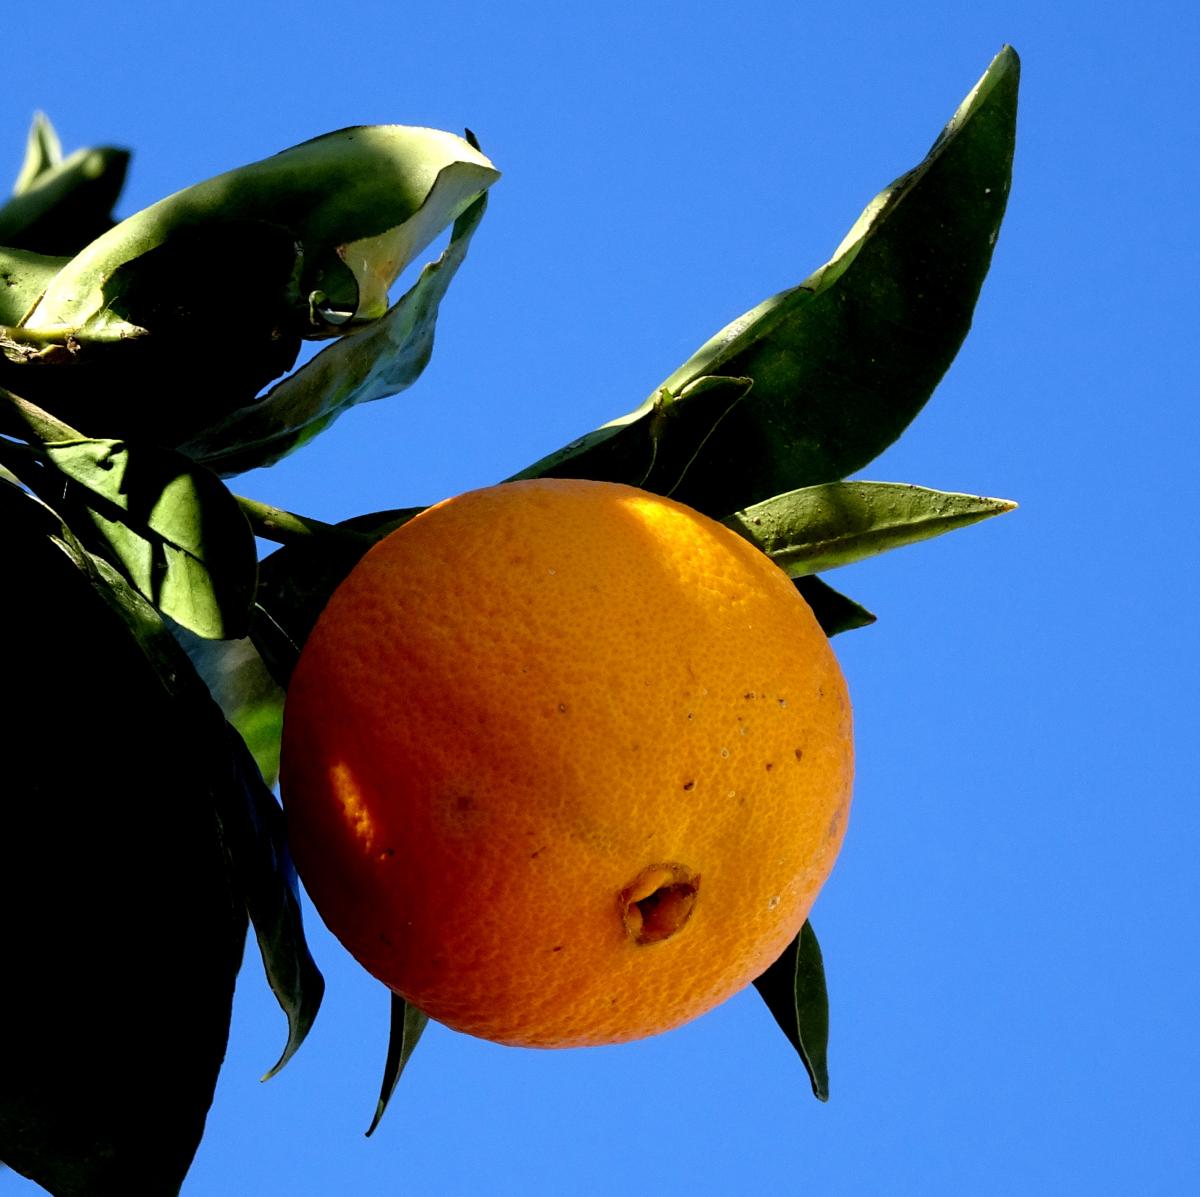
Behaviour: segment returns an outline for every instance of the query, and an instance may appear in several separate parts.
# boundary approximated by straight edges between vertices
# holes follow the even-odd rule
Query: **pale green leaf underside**
[[[852,481],[811,486],[774,497],[728,516],[723,522],[753,543],[793,578],[809,575],[922,541],[1014,509],[1016,504],[1007,500],[933,490],[903,483]]]

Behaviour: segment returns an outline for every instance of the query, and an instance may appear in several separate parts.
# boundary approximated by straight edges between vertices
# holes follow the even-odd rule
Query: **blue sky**
[[[835,641],[855,701],[859,768],[850,830],[839,865],[814,910],[832,989],[831,1102],[813,1102],[800,1066],[752,991],[682,1030],[632,1046],[547,1053],[506,1049],[431,1027],[374,1139],[365,1140],[386,1048],[387,997],[309,917],[329,996],[308,1043],[278,1078],[258,1084],[282,1044],[283,1022],[248,950],[225,1071],[185,1197],[352,1194],[883,1193],[1188,1193],[1200,1186],[1196,767],[1196,388],[1185,352],[1195,339],[1195,5],[1152,0],[1114,10],[1078,3],[611,3],[601,6],[443,3],[418,14],[396,4],[67,5],[53,17],[12,14],[0,118],[14,175],[31,111],[45,108],[67,144],[122,143],[136,151],[123,214],[188,183],[348,123],[393,122],[473,129],[504,175],[444,309],[433,364],[407,395],[354,412],[280,468],[240,478],[239,491],[324,519],[426,502],[499,479],[636,403],[720,325],[824,262],[871,195],[918,159],[996,51],[1010,41],[1024,59],[1019,144],[1008,215],[970,337],[935,397],[904,438],[864,475],[1017,499],[1020,511],[977,528],[841,571],[833,581],[880,615],[878,624]],[[4,1197],[36,1190],[11,1174],[0,1176]]]

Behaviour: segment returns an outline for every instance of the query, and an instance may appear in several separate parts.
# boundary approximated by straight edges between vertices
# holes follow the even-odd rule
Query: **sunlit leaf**
[[[723,522],[755,545],[793,578],[812,574],[925,540],[1015,509],[1012,501],[932,490],[908,484],[858,481],[812,486],[780,495],[726,517]]]
[[[285,231],[300,250],[299,271],[289,290],[288,309],[294,329],[307,337],[335,334],[353,322],[378,318],[386,309],[387,290],[402,269],[499,176],[490,162],[463,139],[441,131],[398,126],[359,126],[327,134],[185,189],[126,219],[77,255],[53,282],[25,324],[30,331],[67,330],[118,339],[145,330],[153,313],[139,312],[140,324],[129,319],[123,296],[138,283],[132,264],[182,234],[210,225],[261,226]],[[236,320],[244,280],[235,274],[224,279],[227,301],[211,313],[200,335],[213,336]],[[185,276],[158,294],[157,307],[169,313],[195,282]]]
[[[376,1130],[389,1103],[405,1067],[429,1021],[428,1016],[393,992],[391,996],[391,1010],[388,1048],[380,1095],[372,1121],[366,1133],[368,1137]]]
[[[246,634],[258,565],[253,533],[235,500],[218,479],[179,453],[151,446],[132,446],[116,440],[80,440],[46,444],[43,451],[58,470],[77,485],[70,494],[85,507],[97,532],[138,590],[164,613],[198,635],[213,638],[231,638]]]
[[[19,323],[33,306],[50,281],[69,259],[44,255],[20,249],[0,248],[0,352],[4,352],[6,340],[15,352],[36,351],[6,335],[6,329]]]
[[[181,446],[184,452],[225,475],[272,464],[308,441],[351,406],[388,397],[406,389],[420,376],[431,356],[439,305],[467,252],[469,243],[487,205],[485,194],[457,219],[448,247],[438,260],[426,266],[412,288],[380,319],[353,335],[339,340],[273,388],[264,398],[240,409],[212,428],[206,429]]]
[[[549,474],[637,482],[631,463],[645,459],[646,419],[666,394],[678,402],[677,419],[661,430],[659,453],[672,435],[703,445],[691,467],[671,491],[675,498],[718,517],[778,493],[845,477],[865,465],[896,439],[920,410],[951,363],[970,326],[974,306],[989,265],[1008,197],[1014,148],[1019,61],[1007,46],[995,59],[919,165],[884,190],[867,207],[830,260],[802,283],[748,311],[707,342],[633,413],[533,465],[522,476]],[[721,418],[719,435],[712,435],[713,414],[682,402],[690,384],[707,376],[745,377],[754,382],[746,397]]]
[[[355,331],[387,313],[387,290],[403,268],[487,189],[499,173],[472,144],[447,132],[398,126],[362,126],[325,135],[176,193],[124,221],[88,245],[55,274],[34,306],[0,343],[0,383],[45,408],[89,436],[149,440],[173,447],[219,422],[293,366],[302,338],[338,336]]]
[[[827,1054],[829,1026],[829,1005],[822,957],[819,945],[810,923],[806,921],[797,937],[774,964],[754,982],[773,1016],[799,1055],[809,1076],[814,1096],[823,1101],[828,1101],[829,1085]]]

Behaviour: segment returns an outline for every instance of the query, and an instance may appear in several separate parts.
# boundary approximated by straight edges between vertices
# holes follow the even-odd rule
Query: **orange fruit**
[[[617,1042],[657,1033],[700,1015],[763,972],[796,935],[839,850],[847,819],[853,763],[850,707],[841,670],[813,615],[785,574],[733,531],[673,501],[618,484],[543,478],[458,495],[420,514],[373,547],[334,594],[306,644],[290,684],[284,720],[281,787],[297,867],[323,920],[368,971],[436,1020],[502,1043],[549,1047]]]

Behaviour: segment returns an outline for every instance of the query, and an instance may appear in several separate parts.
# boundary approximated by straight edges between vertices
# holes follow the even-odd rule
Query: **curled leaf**
[[[351,336],[338,340],[293,374],[276,384],[265,396],[197,434],[181,447],[184,452],[225,475],[270,465],[307,442],[351,406],[388,397],[406,389],[420,376],[431,356],[439,305],[462,261],[487,204],[483,194],[456,220],[448,247],[437,261],[426,265],[412,288],[380,319]]]
[[[128,319],[125,295],[138,278],[131,264],[190,231],[227,224],[273,227],[283,231],[299,249],[298,271],[288,291],[288,314],[292,329],[306,336],[334,335],[350,323],[378,318],[386,308],[386,290],[405,265],[492,183],[498,174],[490,162],[463,139],[441,131],[400,126],[357,126],[321,136],[262,160],[189,187],[126,219],[75,257],[53,281],[24,324],[31,331],[65,330],[113,339],[141,333],[154,313],[138,312],[142,325]],[[213,335],[230,320],[229,309],[240,302],[241,278],[226,277],[228,303],[210,313],[206,328],[196,330],[197,337]],[[168,313],[194,282],[185,276],[157,297],[160,309]]]

